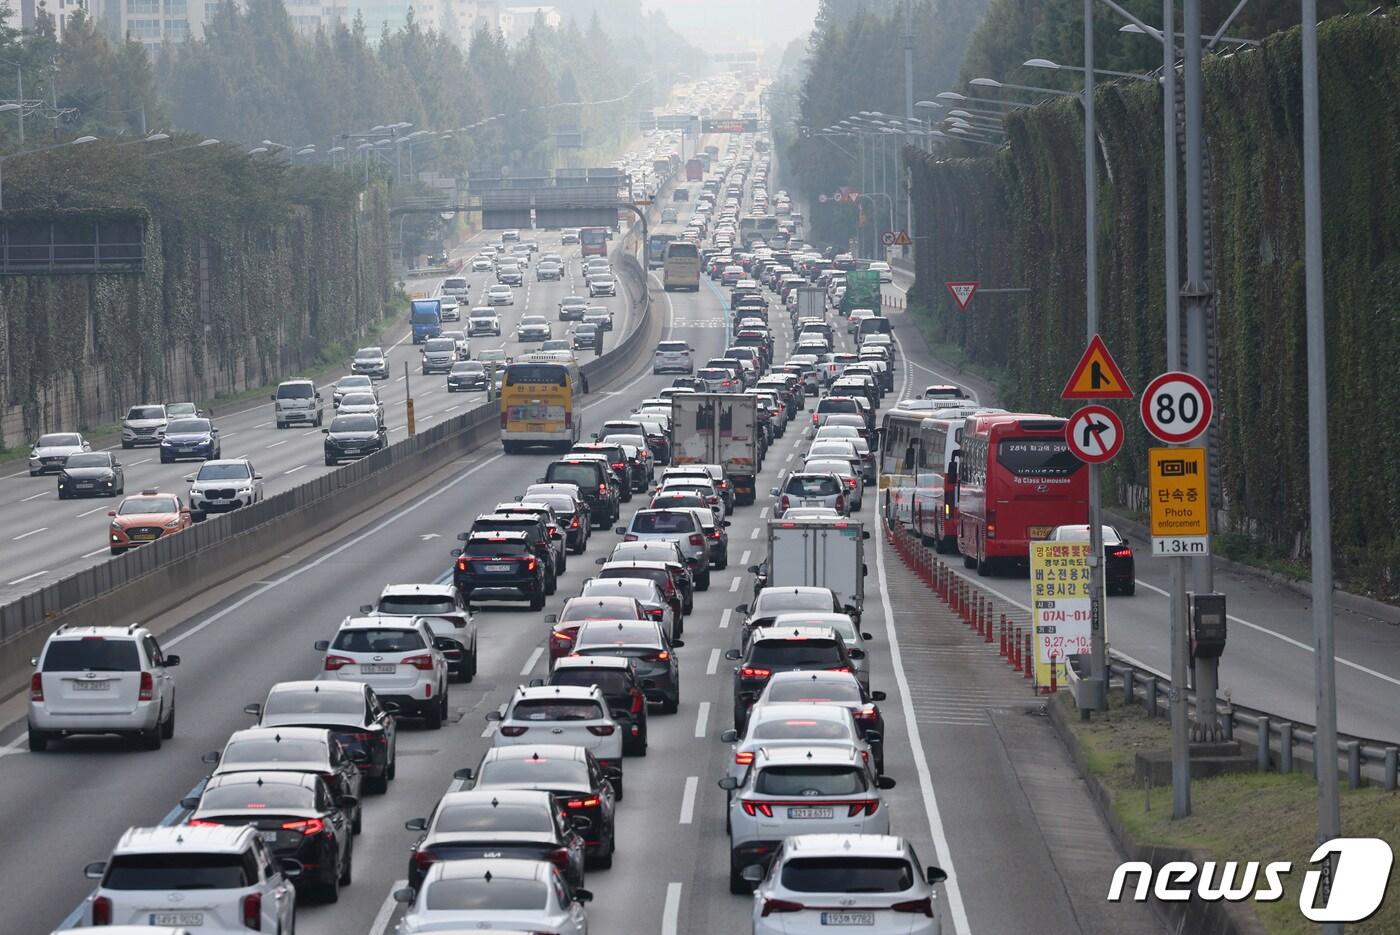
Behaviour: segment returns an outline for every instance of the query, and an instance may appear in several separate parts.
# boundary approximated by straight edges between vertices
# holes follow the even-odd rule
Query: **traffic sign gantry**
[[[1072,453],[1082,461],[1092,464],[1099,464],[1111,460],[1121,449],[1125,433],[1121,420],[1113,411],[1098,405],[1090,405],[1081,408],[1067,420],[1065,430],[1066,441]]]
[[[1061,399],[1130,399],[1134,395],[1123,374],[1099,335],[1094,334],[1061,393]]]
[[[949,281],[945,284],[955,300],[960,310],[965,310],[980,284],[978,281]]]
[[[1210,392],[1201,380],[1192,374],[1178,371],[1161,374],[1149,383],[1140,401],[1140,412],[1143,423],[1151,434],[1162,441],[1171,444],[1183,444],[1194,440],[1209,426],[1213,413],[1213,402]]]

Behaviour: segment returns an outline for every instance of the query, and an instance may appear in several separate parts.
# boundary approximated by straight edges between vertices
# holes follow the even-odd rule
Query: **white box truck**
[[[806,317],[825,318],[826,306],[826,293],[823,288],[814,286],[805,286],[796,288],[797,296],[796,318],[800,319]]]
[[[761,467],[758,444],[757,401],[755,397],[727,394],[695,393],[672,396],[672,465],[701,464],[720,464],[734,489],[736,505],[749,505],[754,502],[756,476]]]
[[[864,583],[867,570],[864,557],[865,541],[870,537],[860,521],[838,517],[828,518],[772,519],[767,524],[768,555],[765,587],[815,586],[830,588],[858,623],[863,609]]]

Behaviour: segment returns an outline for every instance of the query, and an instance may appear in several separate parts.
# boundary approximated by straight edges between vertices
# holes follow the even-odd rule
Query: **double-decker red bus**
[[[607,256],[607,250],[608,230],[602,227],[585,227],[580,230],[580,244],[582,256]]]
[[[979,574],[989,574],[994,563],[1028,561],[1029,541],[1045,538],[1055,526],[1088,522],[1088,470],[1070,451],[1064,437],[1065,419],[1041,414],[1010,413],[968,416],[963,427],[957,490],[958,518],[957,544],[967,567],[976,567]]]

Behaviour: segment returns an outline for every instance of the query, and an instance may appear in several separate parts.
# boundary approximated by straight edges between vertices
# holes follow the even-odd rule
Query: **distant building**
[[[463,47],[469,45],[472,35],[483,28],[499,29],[501,10],[499,0],[428,0],[433,14],[432,27],[455,43]],[[415,15],[422,17],[427,8],[415,7]]]
[[[7,14],[4,18],[4,25],[29,34],[35,29],[41,10],[53,19],[56,37],[61,41],[70,19],[79,10],[90,16],[88,0],[12,0],[7,6]]]
[[[507,42],[520,42],[534,26],[538,22],[551,29],[558,29],[562,23],[562,17],[557,7],[551,6],[524,6],[503,8],[500,13],[500,30]]]

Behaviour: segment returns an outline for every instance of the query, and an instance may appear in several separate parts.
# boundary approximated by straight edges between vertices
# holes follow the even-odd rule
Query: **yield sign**
[[[965,310],[970,301],[980,284],[978,281],[949,281],[945,284],[957,303],[960,310]]]
[[[1089,405],[1080,409],[1067,420],[1065,428],[1065,439],[1072,453],[1083,462],[1094,464],[1106,462],[1114,457],[1122,446],[1124,435],[1123,423],[1113,411],[1098,405]]]
[[[1072,373],[1061,394],[1061,399],[1130,399],[1134,395],[1123,374],[1099,335],[1095,334]]]

